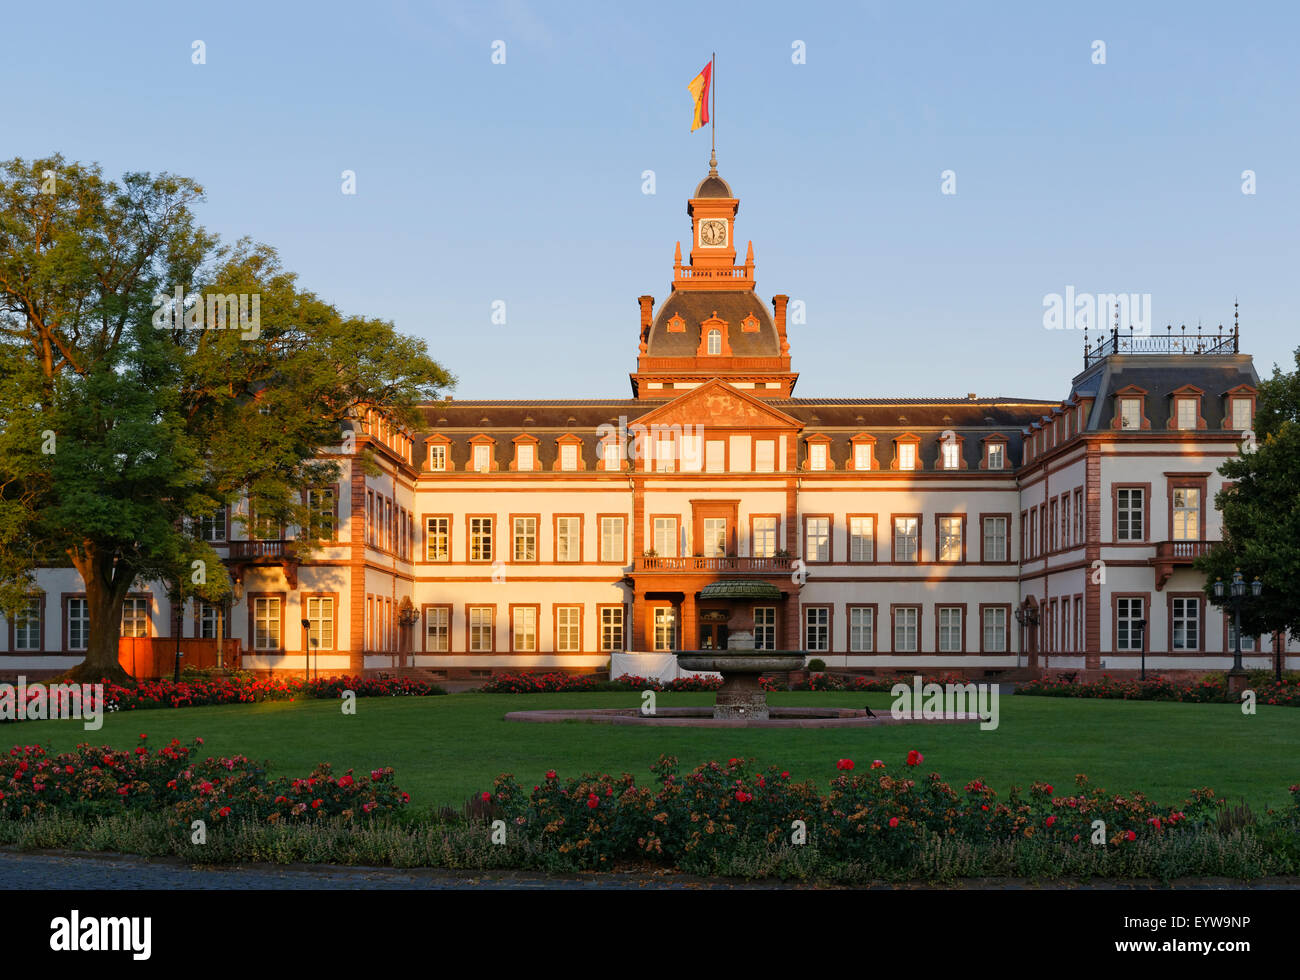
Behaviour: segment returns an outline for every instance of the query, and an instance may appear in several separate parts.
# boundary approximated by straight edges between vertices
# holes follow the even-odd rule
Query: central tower
[[[773,296],[771,312],[755,294],[753,246],[748,242],[744,264],[736,265],[735,222],[740,202],[717,170],[715,157],[710,158],[710,169],[686,204],[691,224],[690,263],[683,263],[680,242],[676,244],[671,292],[656,314],[652,295],[639,297],[641,326],[637,371],[630,376],[634,397],[645,399],[671,398],[716,378],[761,397],[788,398],[792,393],[798,376],[790,371],[789,345],[786,336],[786,295]]]

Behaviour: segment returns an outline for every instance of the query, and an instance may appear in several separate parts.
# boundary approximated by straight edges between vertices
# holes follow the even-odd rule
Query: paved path
[[[793,889],[813,886],[776,882],[731,882],[674,874],[622,873],[559,875],[504,871],[470,872],[433,869],[402,870],[356,867],[260,864],[227,868],[194,867],[175,860],[67,852],[20,852],[0,848],[0,890],[201,889],[223,890],[410,889],[432,890],[495,889],[524,890],[722,890]],[[1086,885],[1038,883],[1017,879],[972,879],[947,888],[1013,890],[1066,888],[1072,890],[1164,890],[1159,882],[1110,882],[1095,880]],[[1176,888],[1199,890],[1239,889],[1300,890],[1300,878],[1266,879],[1247,884],[1223,879],[1189,879],[1176,882]],[[881,884],[878,889],[924,890],[934,886]]]

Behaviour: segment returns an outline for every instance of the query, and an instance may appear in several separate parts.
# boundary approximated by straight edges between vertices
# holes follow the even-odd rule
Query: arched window
[[[709,331],[707,339],[707,346],[708,354],[713,355],[719,355],[721,352],[721,332],[717,329],[713,329]]]

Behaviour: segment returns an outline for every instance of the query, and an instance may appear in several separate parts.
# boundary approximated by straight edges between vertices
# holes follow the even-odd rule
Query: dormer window
[[[872,446],[868,443],[859,443],[854,445],[854,470],[871,470]]]
[[[827,445],[824,443],[815,443],[809,445],[809,469],[815,471],[825,471],[827,468]]]
[[[707,351],[709,355],[719,355],[721,352],[721,332],[716,329],[708,331],[707,340]]]
[[[960,465],[960,444],[955,441],[944,442],[941,446],[941,465],[943,469],[958,469]]]
[[[1190,397],[1180,397],[1175,400],[1176,408],[1176,428],[1183,430],[1197,429],[1197,400]]]
[[[441,472],[446,470],[447,454],[447,446],[444,444],[437,444],[429,446],[429,470]]]
[[[991,443],[987,445],[986,469],[993,470],[1000,470],[1005,468],[1005,445],[1001,443]]]
[[[901,443],[898,447],[898,464],[897,468],[900,470],[914,470],[916,467],[916,445],[911,443]]]
[[[1134,397],[1120,398],[1120,408],[1119,412],[1120,422],[1120,427],[1124,429],[1141,429],[1142,399]]]
[[[481,444],[473,446],[473,471],[482,473],[488,472],[490,468],[490,446]]]
[[[1237,396],[1230,399],[1230,429],[1243,431],[1253,428],[1253,398]]]
[[[605,470],[610,471],[621,469],[621,460],[618,442],[611,440],[605,444],[603,451],[603,465]]]
[[[566,471],[576,471],[578,468],[578,448],[576,444],[568,444],[560,446],[560,456],[561,470]]]
[[[534,447],[530,444],[521,444],[517,447],[516,464],[516,470],[525,472],[532,471],[534,464]]]

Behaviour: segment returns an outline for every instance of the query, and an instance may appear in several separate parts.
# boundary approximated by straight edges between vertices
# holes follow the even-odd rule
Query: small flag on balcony
[[[691,130],[692,132],[709,123],[710,119],[709,110],[709,100],[713,63],[712,59],[692,81],[688,87],[694,101],[694,110]]]

